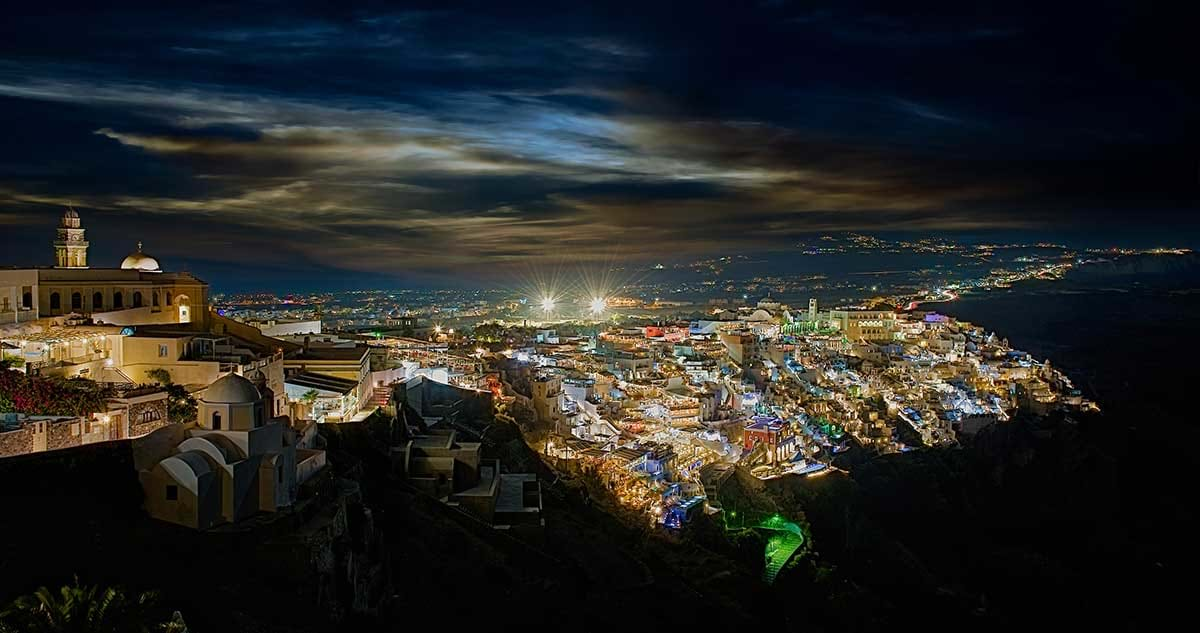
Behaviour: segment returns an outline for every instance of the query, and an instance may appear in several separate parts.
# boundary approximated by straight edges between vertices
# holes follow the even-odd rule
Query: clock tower
[[[55,268],[74,269],[86,269],[88,243],[85,239],[85,230],[81,227],[79,215],[73,208],[68,207],[67,211],[63,214],[54,245],[56,257]]]

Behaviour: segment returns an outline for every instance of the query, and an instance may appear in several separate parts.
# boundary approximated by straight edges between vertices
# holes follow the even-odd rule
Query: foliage
[[[315,402],[319,395],[318,391],[314,389],[310,389],[301,396],[300,399],[303,402],[308,406],[311,407]]]
[[[119,587],[84,586],[76,579],[74,584],[64,586],[55,591],[43,586],[31,594],[17,598],[0,613],[0,633],[127,633],[157,631],[185,632],[187,628],[177,613],[167,622],[156,622],[151,612],[158,595],[152,592],[129,594]]]
[[[37,415],[83,416],[105,410],[105,400],[112,395],[111,389],[88,380],[67,380],[30,376],[13,370],[0,370],[0,410],[16,411]]]
[[[179,424],[191,423],[196,420],[197,412],[197,402],[183,386],[170,383],[164,383],[167,392],[168,418],[172,423]]]
[[[471,333],[474,340],[478,342],[489,343],[498,343],[510,345],[522,344],[531,339],[537,331],[533,327],[507,326],[492,322],[485,322],[475,326]]]
[[[172,384],[172,379],[170,374],[165,368],[154,368],[146,372],[147,377],[162,385],[168,385]]]

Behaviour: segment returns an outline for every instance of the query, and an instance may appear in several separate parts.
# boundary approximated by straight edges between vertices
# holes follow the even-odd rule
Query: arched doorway
[[[82,294],[78,292],[74,292],[71,296],[71,309],[74,311],[80,311],[83,309]]]
[[[94,292],[92,299],[92,311],[98,311],[103,309],[103,294],[100,292]]]
[[[174,298],[178,308],[178,323],[190,323],[190,298],[185,294],[180,294]]]
[[[142,307],[143,303],[143,297],[141,291],[135,291],[133,294],[133,302],[132,307],[137,308]]]
[[[53,292],[50,296],[50,309],[53,311],[57,311],[61,310],[61,295],[57,292]]]
[[[113,293],[113,309],[123,309],[123,294],[120,290]]]
[[[221,422],[222,424],[221,416],[219,412],[213,411],[211,418],[212,422],[211,426],[213,430],[221,430]]]

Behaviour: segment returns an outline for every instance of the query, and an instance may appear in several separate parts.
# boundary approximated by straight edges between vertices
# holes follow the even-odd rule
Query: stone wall
[[[73,420],[69,422],[49,423],[47,433],[47,450],[53,450],[76,447],[82,445],[82,430],[81,426],[82,422],[78,420]]]
[[[29,428],[23,427],[22,428],[6,432],[0,432],[0,458],[25,454],[33,451],[33,433]]]
[[[167,401],[164,397],[163,399],[131,404],[127,412],[130,437],[140,437],[169,424]],[[147,413],[152,414],[149,420],[144,419]]]

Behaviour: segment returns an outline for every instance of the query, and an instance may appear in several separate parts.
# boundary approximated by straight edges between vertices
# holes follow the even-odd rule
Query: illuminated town
[[[815,297],[795,307],[774,298],[666,302],[616,294],[646,291],[636,287],[578,295],[552,287],[528,297],[499,291],[363,292],[301,296],[254,295],[222,297],[210,307],[207,284],[187,274],[165,273],[140,244],[116,269],[90,268],[81,216],[69,208],[60,222],[56,268],[5,271],[5,360],[30,378],[8,378],[6,425],[0,445],[8,456],[149,434],[179,421],[166,414],[169,385],[180,385],[200,404],[198,433],[180,445],[178,456],[200,449],[219,452],[218,463],[234,457],[207,438],[219,432],[233,402],[251,407],[251,429],[277,415],[298,439],[283,440],[299,484],[325,464],[324,452],[312,449],[315,425],[361,422],[402,393],[428,382],[491,397],[495,413],[517,424],[531,448],[563,475],[592,473],[611,489],[615,503],[652,526],[678,530],[696,516],[726,511],[716,499],[722,482],[740,467],[763,481],[785,476],[819,477],[840,468],[837,456],[849,452],[878,455],[953,445],[1022,411],[1040,417],[1055,411],[1097,411],[1064,374],[979,324],[964,322],[930,309],[972,293],[1035,279],[1056,280],[1072,268],[1107,259],[1066,252],[1049,261],[1019,257],[1013,269],[991,269],[977,280],[824,308]],[[55,407],[22,399],[22,381],[41,382],[57,376],[95,384],[77,415],[25,415],[21,410]],[[217,515],[192,514],[185,520],[159,507],[164,517],[199,529],[244,515],[236,508]],[[165,477],[179,487],[178,458],[165,454],[158,469],[145,472],[143,484]],[[1181,256],[1185,249],[1107,252],[1107,256]],[[765,571],[770,581],[804,539],[797,527],[780,564]],[[853,235],[850,243],[876,250],[884,243]],[[270,503],[289,504],[296,494],[294,488]],[[745,290],[772,285],[753,279]]]

